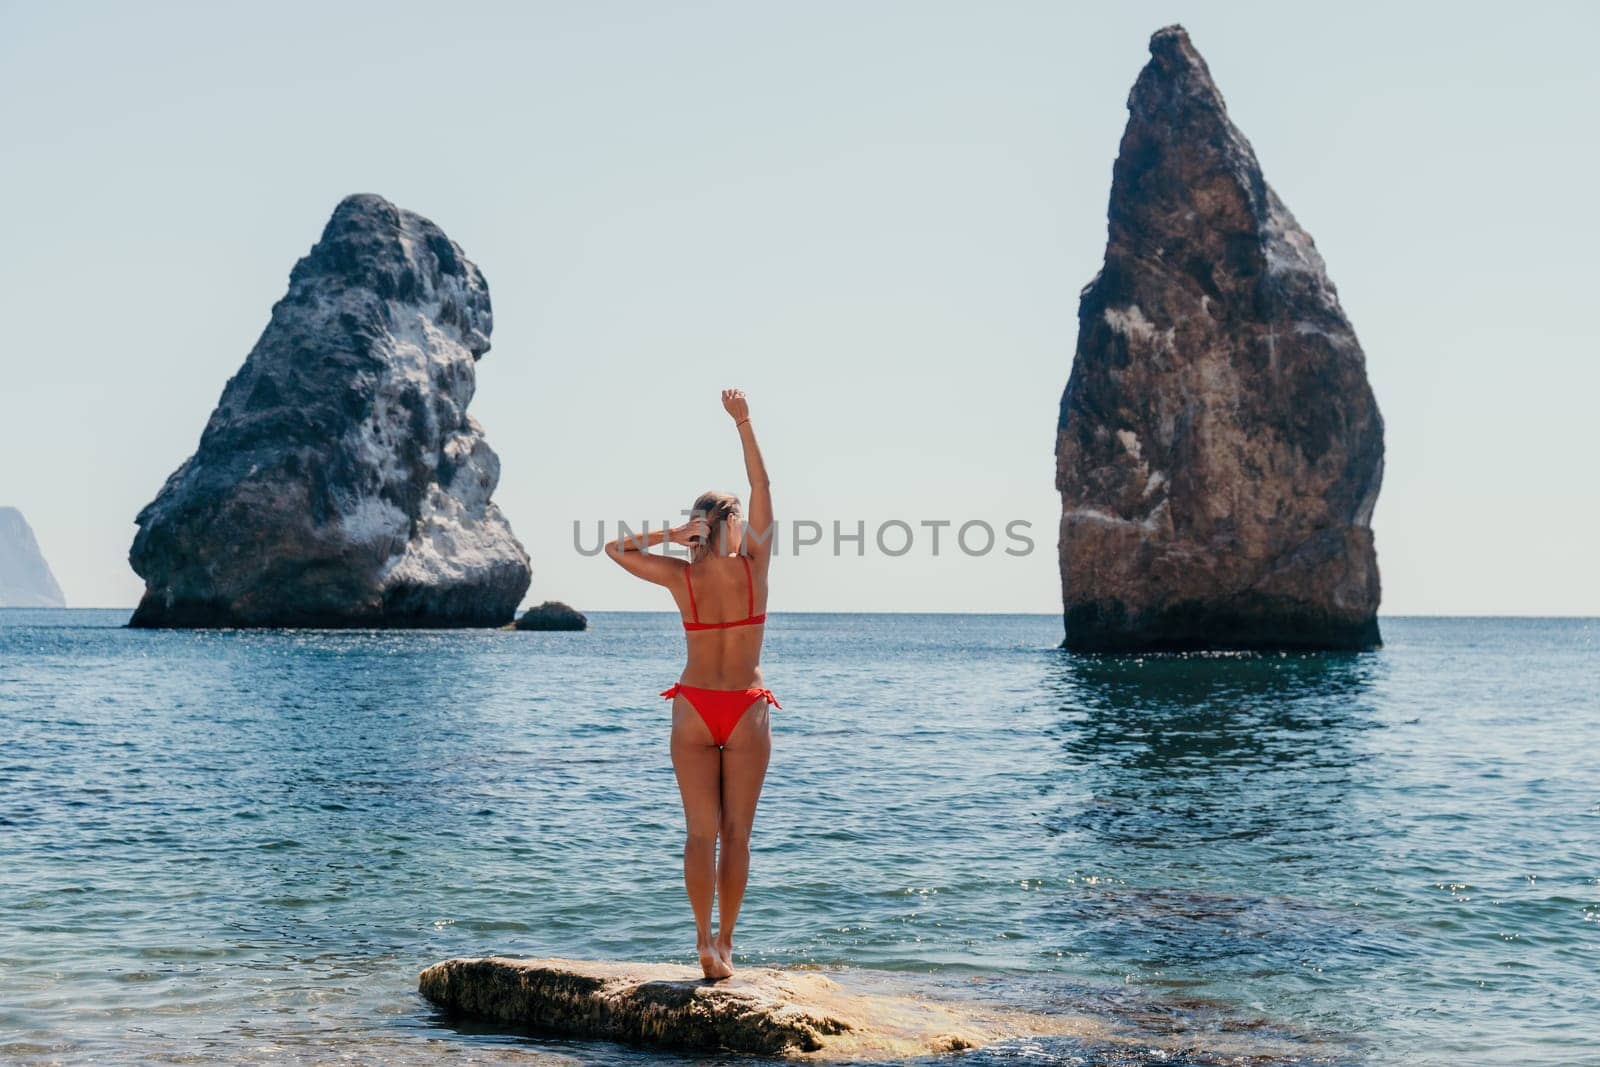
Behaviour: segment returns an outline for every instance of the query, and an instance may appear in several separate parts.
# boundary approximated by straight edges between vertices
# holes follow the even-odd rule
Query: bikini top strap
[[[753,579],[749,562],[749,558],[741,553],[740,557],[744,564],[747,578],[747,591],[748,601],[747,618],[753,618],[755,614],[753,608]]]
[[[685,576],[691,608],[692,621],[699,623],[697,608],[693,592],[692,581],[692,563],[686,565],[685,572]]]

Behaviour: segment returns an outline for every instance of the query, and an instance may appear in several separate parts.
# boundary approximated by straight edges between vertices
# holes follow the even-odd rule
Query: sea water
[[[1060,620],[1048,616],[774,615],[767,628],[766,679],[782,701],[736,949],[742,965],[806,965],[896,973],[910,989],[967,989],[1027,1009],[1102,1017],[1100,1037],[1003,1042],[962,1062],[1131,1063],[1600,1063],[1600,624],[1592,620],[1384,619],[1385,648],[1363,655],[1081,656],[1059,651]],[[667,750],[668,705],[655,695],[678,677],[683,637],[671,614],[596,613],[589,633],[133,631],[121,611],[0,611],[0,1057],[16,1062],[432,1062],[445,1052],[473,1062],[693,1062],[708,1059],[509,1033],[445,1020],[416,995],[417,971],[447,956],[501,954],[692,962],[692,925],[680,878],[681,816]]]

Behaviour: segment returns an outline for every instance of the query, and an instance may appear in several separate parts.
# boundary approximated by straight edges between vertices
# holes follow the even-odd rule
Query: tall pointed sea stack
[[[1080,296],[1078,347],[1057,423],[1057,483],[1063,506],[1059,545],[1067,648],[1102,651],[1209,648],[1368,648],[1378,644],[1379,581],[1370,523],[1382,473],[1382,422],[1366,376],[1364,355],[1311,239],[1265,181],[1251,146],[1229,119],[1221,95],[1181,26],[1154,33],[1148,62],[1128,97],[1129,119],[1113,174],[1105,266]]]
[[[529,558],[491,498],[500,464],[467,409],[475,390],[475,362],[488,350],[492,322],[488,288],[480,271],[434,223],[372,195],[357,195],[340,202],[314,248],[298,262],[261,338],[226,387],[195,452],[166,482],[156,499],[141,512],[129,562],[147,584],[133,626],[487,626],[508,623],[530,582]]]

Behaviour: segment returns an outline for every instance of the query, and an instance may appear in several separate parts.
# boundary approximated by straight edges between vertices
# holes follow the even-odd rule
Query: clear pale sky
[[[1078,291],[1099,268],[1112,163],[1149,33],[1173,20],[1186,24],[1273,184],[1320,247],[1362,343],[1387,428],[1387,471],[1374,522],[1387,614],[1600,614],[1595,415],[1600,379],[1595,326],[1600,6],[1584,4],[871,3],[96,4],[0,3],[0,173],[6,254],[0,258],[0,502],[24,510],[72,605],[132,606],[142,587],[125,562],[136,513],[195,446],[207,416],[338,199],[371,191],[436,220],[486,272],[497,318],[473,408],[504,463],[498,501],[535,560],[531,600],[562,598],[583,609],[668,608],[660,592],[573,548],[573,522],[671,516],[709,486],[744,491],[736,440],[716,398],[724,384],[748,390],[784,517],[844,522],[1029,521],[1034,552],[973,558],[922,537],[900,558],[809,549],[774,569],[774,610],[1059,611],[1053,452],[1057,405],[1071,365]]]

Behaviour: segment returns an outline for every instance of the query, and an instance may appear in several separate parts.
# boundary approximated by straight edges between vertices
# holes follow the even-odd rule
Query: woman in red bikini
[[[672,698],[671,755],[687,820],[683,875],[695,920],[698,958],[707,978],[718,979],[732,975],[733,931],[748,879],[750,833],[771,750],[769,708],[781,707],[763,683],[759,660],[763,640],[773,526],[769,483],[742,391],[723,390],[722,405],[735,422],[750,484],[749,537],[736,495],[707,491],[695,501],[689,522],[672,529],[619,539],[605,546],[610,557],[637,577],[667,587],[678,605],[686,634],[687,662],[678,682],[660,695]],[[664,541],[689,547],[689,561],[647,551]],[[719,929],[713,938],[710,918],[715,897],[719,907]]]

